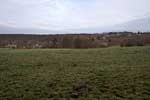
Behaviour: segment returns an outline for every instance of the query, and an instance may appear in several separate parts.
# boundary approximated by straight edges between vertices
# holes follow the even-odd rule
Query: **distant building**
[[[17,45],[13,44],[9,44],[5,47],[8,48],[17,48]]]

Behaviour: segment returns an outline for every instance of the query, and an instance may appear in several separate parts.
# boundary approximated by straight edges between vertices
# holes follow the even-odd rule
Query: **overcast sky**
[[[80,28],[99,27],[117,24],[135,19],[141,18],[145,16],[149,16],[150,14],[150,0],[0,0],[0,25],[15,27],[22,28],[39,28],[56,30],[69,29]]]

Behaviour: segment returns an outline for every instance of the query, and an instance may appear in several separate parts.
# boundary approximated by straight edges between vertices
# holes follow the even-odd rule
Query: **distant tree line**
[[[140,32],[136,33],[128,32],[111,32],[109,33],[105,33],[99,34],[101,33],[89,34],[72,34],[54,35],[31,35],[11,34],[1,34],[0,37],[0,47],[3,48],[96,48],[114,46],[122,46],[120,47],[129,46],[139,46],[150,45],[150,33],[144,33]]]

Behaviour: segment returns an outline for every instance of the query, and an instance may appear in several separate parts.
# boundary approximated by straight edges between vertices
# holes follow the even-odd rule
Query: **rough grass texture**
[[[127,47],[126,48],[116,47],[97,49],[0,49],[0,100],[150,100],[150,47]]]

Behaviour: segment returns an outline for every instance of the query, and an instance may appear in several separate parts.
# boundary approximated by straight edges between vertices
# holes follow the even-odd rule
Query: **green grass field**
[[[95,49],[0,49],[0,100],[150,100],[150,47],[147,46],[143,47],[127,47],[123,48],[119,47],[115,47]]]

